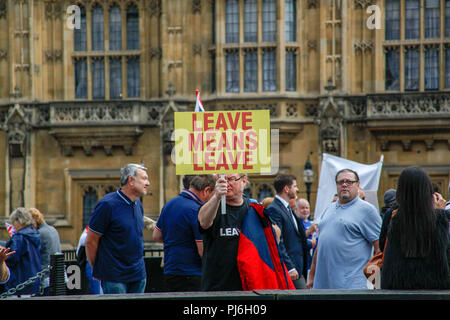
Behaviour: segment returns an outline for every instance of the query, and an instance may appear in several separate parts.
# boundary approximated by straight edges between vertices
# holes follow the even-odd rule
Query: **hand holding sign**
[[[270,110],[250,110],[243,111],[190,112],[174,112],[175,128],[174,134],[175,138],[174,159],[177,174],[221,174],[216,187],[216,195],[221,198],[221,213],[226,214],[226,204],[227,182],[224,174],[248,173],[271,174]]]
[[[225,174],[222,174],[217,181],[216,184],[215,192],[220,196],[221,196],[221,212],[222,214],[226,214],[226,195],[228,188],[227,182],[225,176]]]

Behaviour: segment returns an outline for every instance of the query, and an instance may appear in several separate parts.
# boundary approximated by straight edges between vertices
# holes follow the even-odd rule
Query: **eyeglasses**
[[[351,185],[359,181],[355,180],[338,180],[340,181],[336,181],[336,184],[340,186],[345,185],[343,184],[350,185]]]
[[[238,178],[234,177],[230,177],[226,179],[228,181],[226,182],[233,183],[239,180],[245,176],[241,176]]]

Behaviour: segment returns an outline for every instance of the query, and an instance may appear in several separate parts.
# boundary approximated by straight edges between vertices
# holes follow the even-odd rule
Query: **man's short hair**
[[[120,180],[121,184],[121,186],[125,186],[128,182],[128,178],[131,177],[134,179],[136,178],[138,169],[142,170],[147,171],[147,168],[141,164],[135,164],[131,163],[129,164],[128,164],[120,170],[121,176]]]
[[[296,204],[297,206],[302,202],[304,202],[308,204],[309,207],[310,205],[310,204],[308,200],[304,198],[300,198],[296,200]]]
[[[285,186],[286,186],[290,187],[297,178],[293,175],[289,174],[280,174],[276,176],[274,182],[274,187],[276,191],[277,194],[281,193],[283,190]]]
[[[356,181],[360,181],[359,176],[356,171],[346,168],[347,169],[342,169],[338,171],[335,177],[335,181],[337,182],[337,177],[338,177],[340,173],[345,172],[350,172],[354,174],[356,179]]]
[[[190,187],[191,187],[198,191],[201,191],[208,187],[210,187],[211,192],[215,188],[216,178],[212,175],[209,174],[205,175],[194,175],[190,182]]]
[[[190,184],[192,180],[195,176],[196,175],[186,175],[182,178],[182,182],[184,189],[189,189],[190,185]]]

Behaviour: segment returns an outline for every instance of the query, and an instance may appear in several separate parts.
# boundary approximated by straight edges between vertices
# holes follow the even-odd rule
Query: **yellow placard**
[[[239,111],[191,112],[174,112],[175,150],[176,175],[197,174],[253,173],[269,173],[271,169],[270,138],[270,110],[245,110]]]

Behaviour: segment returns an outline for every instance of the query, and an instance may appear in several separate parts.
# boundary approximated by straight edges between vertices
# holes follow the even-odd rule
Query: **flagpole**
[[[226,214],[226,195],[223,195],[221,198],[221,212],[222,214]],[[225,174],[221,174],[221,178],[225,179]]]

